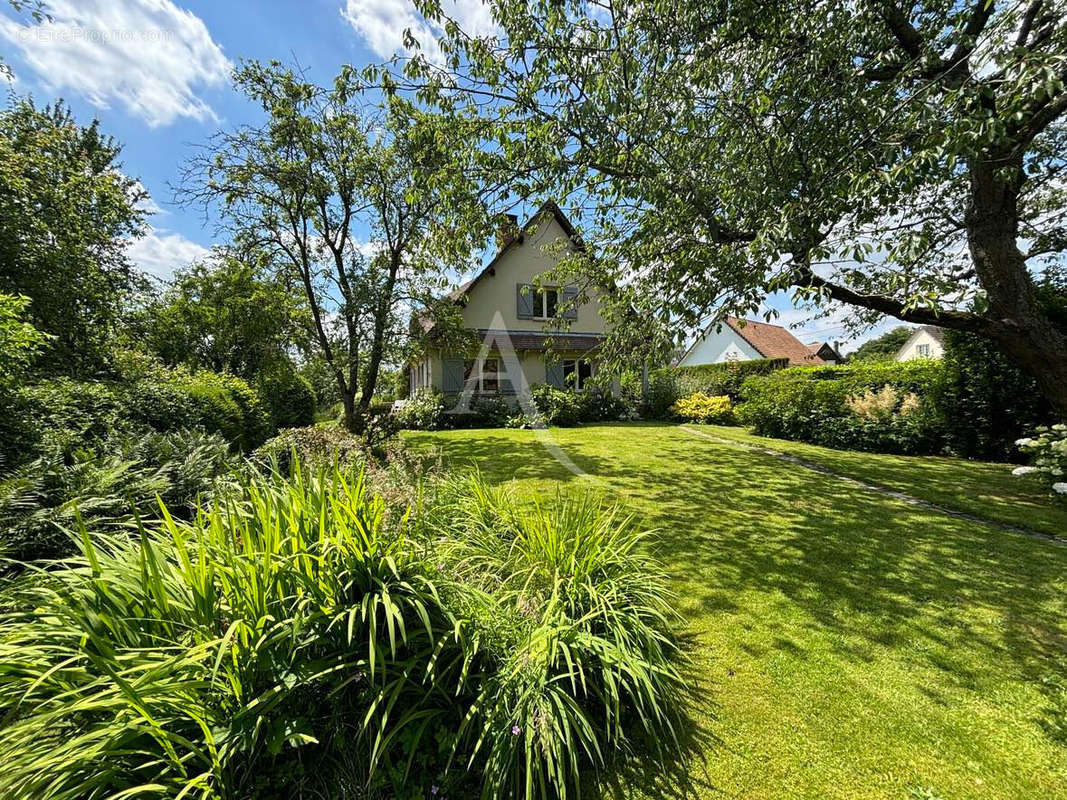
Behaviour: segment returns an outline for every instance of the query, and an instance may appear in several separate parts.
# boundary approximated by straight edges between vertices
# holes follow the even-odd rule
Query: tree
[[[370,103],[354,73],[346,69],[331,88],[317,87],[281,65],[248,62],[235,75],[237,87],[262,107],[267,119],[261,126],[220,133],[188,170],[185,197],[219,205],[232,231],[264,250],[302,287],[312,324],[314,342],[336,381],[344,408],[345,426],[358,431],[365,423],[383,360],[401,343],[409,310],[424,304],[445,286],[446,269],[465,271],[472,251],[483,242],[489,229],[473,168],[479,153],[470,146],[472,126],[482,122],[459,115],[424,113],[396,95],[380,106]]]
[[[215,250],[208,259],[177,272],[171,285],[159,299],[146,307],[137,326],[146,345],[169,364],[187,364],[193,368],[232,373],[253,382],[262,371],[289,366],[290,357],[308,348],[308,327],[302,293],[280,281],[273,266],[256,253],[244,253],[231,248]]]
[[[913,329],[903,326],[898,326],[887,332],[862,344],[856,351],[849,356],[850,360],[857,361],[878,361],[891,360],[913,333]]]
[[[516,186],[520,194],[562,193],[581,211],[605,277],[621,278],[618,298],[657,298],[661,313],[672,312],[689,326],[710,312],[750,314],[770,290],[787,289],[824,308],[845,303],[859,327],[882,315],[979,334],[1032,374],[1061,414],[1067,414],[1067,331],[1050,318],[1035,291],[1032,273],[1067,248],[1067,128],[1067,28],[1062,0],[1025,0],[1019,3],[867,0],[850,4],[798,1],[770,4],[749,0],[671,5],[643,0],[493,0],[499,37],[469,37],[447,23],[441,59],[415,58],[407,64],[408,87],[445,105],[477,108],[503,128],[492,149],[530,177]],[[423,13],[440,20],[440,4],[424,0]]]
[[[144,214],[137,206],[146,196],[139,183],[121,172],[120,146],[100,132],[97,122],[80,127],[63,104],[38,109],[29,99],[19,99],[0,114],[0,292],[30,297],[29,322],[55,339],[40,360],[45,368],[80,373],[97,371],[106,363],[106,350],[136,275],[126,256],[127,237],[141,235]]]
[[[17,385],[47,342],[49,337],[38,330],[25,320],[29,300],[25,297],[0,294],[0,394]]]

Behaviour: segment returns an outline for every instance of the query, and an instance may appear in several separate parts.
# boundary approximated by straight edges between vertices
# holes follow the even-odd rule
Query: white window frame
[[[571,358],[562,360],[563,366],[564,384],[567,388],[571,388],[576,391],[583,391],[594,376],[593,362],[587,358]],[[582,379],[580,366],[583,362],[589,366],[589,375],[584,379]],[[567,367],[568,364],[572,364],[572,374],[576,376],[573,384],[569,384],[567,380],[568,376]]]
[[[548,315],[548,297],[550,292],[555,295],[555,308],[558,314],[559,305],[562,298],[562,291],[561,287],[555,286],[543,286],[532,288],[533,319],[538,320],[544,320],[555,319],[556,313]]]
[[[930,345],[927,343],[921,343],[916,345],[917,356],[925,358],[930,356]]]
[[[480,394],[498,394],[500,390],[500,359],[495,356],[488,356],[481,359],[465,359],[464,364],[464,388],[473,380],[475,391]],[[484,366],[489,362],[493,362],[496,369],[488,373],[496,383],[496,388],[486,389],[485,384],[487,373]],[[476,370],[476,376],[472,374]]]

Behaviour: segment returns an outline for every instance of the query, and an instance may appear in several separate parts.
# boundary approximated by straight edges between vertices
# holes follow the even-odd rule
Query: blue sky
[[[409,0],[260,0],[220,0],[216,2],[159,0],[46,0],[53,21],[38,24],[0,4],[0,52],[15,72],[14,92],[32,95],[41,104],[62,96],[83,123],[97,116],[104,130],[123,143],[125,172],[142,180],[157,209],[149,234],[130,248],[131,256],[145,270],[162,278],[204,254],[216,239],[214,227],[199,211],[174,206],[172,186],[177,182],[181,166],[212,133],[257,119],[258,111],[230,88],[229,71],[242,58],[273,59],[299,64],[313,81],[328,83],[345,63],[357,65],[383,61],[401,48],[404,29],[410,27],[421,42],[431,44],[434,31],[416,14]],[[492,28],[488,12],[479,0],[451,0],[450,12],[468,31],[485,32]],[[810,321],[798,333],[804,340],[844,338],[839,319]],[[769,306],[782,310],[781,324],[805,321],[811,314],[794,308],[785,296],[770,299]]]

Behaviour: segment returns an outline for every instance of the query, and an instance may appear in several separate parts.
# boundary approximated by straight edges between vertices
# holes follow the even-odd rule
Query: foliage
[[[612,392],[605,389],[588,389],[577,393],[580,409],[580,421],[585,422],[602,422],[615,421],[630,417],[635,409],[622,397],[616,397]]]
[[[146,372],[128,380],[79,381],[68,378],[54,378],[23,386],[0,401],[0,465],[10,468],[50,451],[66,453],[89,446],[116,431],[134,434],[150,431],[168,432],[191,428],[220,434],[233,445],[250,452],[270,435],[270,419],[257,393],[238,377],[204,372],[191,373],[185,369],[169,370],[154,365]]]
[[[898,326],[877,337],[871,339],[863,344],[853,353],[848,357],[852,361],[883,361],[890,360],[896,355],[913,333],[914,329],[904,326]]]
[[[447,402],[442,394],[431,389],[420,389],[410,396],[395,413],[401,429],[418,430],[439,430],[443,425]]]
[[[114,434],[91,445],[66,453],[54,448],[0,478],[0,556],[26,561],[64,557],[75,551],[71,533],[80,525],[93,534],[136,533],[136,522],[158,518],[160,500],[168,506],[170,513],[187,518],[198,500],[214,491],[217,477],[226,470],[229,451],[226,441],[217,435],[188,430],[168,433]]]
[[[671,406],[679,399],[694,393],[700,393],[713,396],[726,395],[733,401],[737,401],[743,381],[751,375],[765,375],[788,366],[787,359],[760,359],[758,360],[679,367],[666,367],[650,372],[648,410],[652,418],[664,418],[669,415]]]
[[[1035,428],[1032,436],[1021,438],[1015,443],[1030,462],[1030,466],[1016,468],[1012,474],[1021,475],[1035,473],[1051,484],[1052,490],[1058,494],[1067,495],[1067,424],[1058,423],[1051,426],[1040,426]]]
[[[256,391],[268,410],[272,428],[279,429],[311,425],[315,421],[316,401],[314,389],[308,380],[300,374],[287,362],[283,362],[259,373],[255,381]]]
[[[529,798],[564,797],[589,773],[636,749],[634,741],[669,749],[682,695],[664,574],[639,548],[644,536],[631,523],[587,501],[560,502],[555,509],[522,511],[477,480],[445,487],[417,516],[387,515],[384,501],[341,471],[305,473],[295,467],[291,478],[254,478],[242,495],[183,522],[168,517],[136,539],[98,540],[82,532],[80,555],[42,581],[36,574],[7,588],[0,617],[0,709],[8,715],[0,736],[0,792],[11,798],[110,796],[136,791],[142,797],[262,798],[307,796],[416,798],[438,793]]]
[[[1037,377],[1044,392],[1067,413],[1067,332],[1042,310],[1031,276],[1067,249],[1067,195],[1062,191],[1067,137],[1067,82],[1064,8],[1058,3],[925,2],[829,4],[732,2],[709,11],[705,3],[663,10],[657,3],[492,0],[493,32],[465,31],[433,0],[416,4],[442,27],[441,58],[417,57],[403,63],[409,85],[446,108],[475,109],[495,123],[485,134],[500,162],[522,176],[508,191],[526,197],[549,190],[571,200],[590,246],[571,261],[590,281],[615,287],[609,305],[635,308],[650,325],[669,317],[682,332],[714,310],[743,316],[757,309],[769,290],[790,290],[829,313],[840,303],[853,312],[846,320],[858,328],[884,315],[983,334]]]
[[[474,120],[457,114],[437,114],[419,110],[396,94],[380,106],[369,105],[362,81],[347,67],[328,88],[311,84],[298,72],[278,64],[249,61],[235,71],[236,88],[266,113],[264,123],[218,134],[206,152],[190,166],[185,188],[187,199],[217,206],[236,237],[265,247],[269,265],[303,288],[314,344],[338,386],[344,409],[344,422],[351,430],[363,423],[378,386],[381,364],[400,354],[411,304],[424,305],[443,289],[448,269],[466,270],[471,253],[483,242],[489,226],[478,195],[482,187],[470,168],[480,151],[471,145]]]
[[[743,403],[737,409],[738,419],[761,435],[807,442],[835,448],[906,454],[926,454],[940,452],[944,447],[944,423],[936,405],[942,379],[941,366],[936,362],[913,361],[909,362],[866,362],[838,367],[791,368],[767,376],[747,378],[742,388]]]
[[[42,356],[42,365],[54,370],[92,373],[106,365],[107,352],[124,304],[136,282],[126,255],[128,237],[141,235],[144,214],[139,205],[146,196],[139,183],[121,172],[120,146],[100,132],[97,122],[81,127],[63,103],[39,109],[29,99],[16,99],[0,113],[0,293],[30,297],[29,320],[38,330],[55,338]]]
[[[538,384],[531,387],[531,400],[538,413],[541,423],[552,426],[569,427],[577,425],[582,421],[583,409],[583,402],[578,393],[562,389],[546,384]]]
[[[701,392],[697,392],[675,401],[670,410],[673,416],[684,421],[707,424],[728,425],[734,423],[734,412],[730,398],[724,395],[718,396],[711,396]]]
[[[308,324],[301,294],[279,279],[276,270],[261,253],[216,248],[207,259],[177,272],[170,286],[162,296],[147,304],[130,326],[140,342],[167,364],[234,374],[254,382],[261,372],[290,366],[290,352],[306,350]]]
[[[1051,408],[1033,378],[1023,372],[992,345],[977,336],[946,330],[944,338],[944,384],[939,403],[948,425],[946,429],[949,447],[955,452],[966,457],[994,460],[1010,460],[1017,456],[1013,441],[1035,426],[1054,422]]]
[[[24,296],[15,296],[0,294],[0,392],[10,390],[21,380],[37,355],[50,338],[25,321],[29,299]]]

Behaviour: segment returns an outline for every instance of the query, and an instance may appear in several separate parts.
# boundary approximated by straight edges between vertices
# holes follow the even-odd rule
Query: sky
[[[417,13],[409,0],[230,0],[174,2],[170,0],[46,0],[51,21],[36,22],[0,2],[0,55],[14,70],[15,80],[5,91],[31,95],[40,105],[63,97],[83,124],[97,117],[103,130],[123,144],[123,171],[139,179],[152,196],[150,230],[129,248],[130,256],[142,270],[162,279],[206,254],[221,238],[201,209],[179,207],[173,194],[182,168],[213,133],[258,120],[258,110],[230,87],[230,72],[241,59],[275,59],[300,66],[312,81],[329,83],[344,64],[361,65],[381,62],[402,50],[404,30],[409,28],[424,47],[433,48],[434,30]],[[781,311],[777,324],[803,324],[795,333],[805,341],[846,339],[839,318],[812,320],[809,312],[795,308],[786,295],[768,299],[768,307]],[[466,31],[488,33],[493,23],[481,0],[453,0],[449,11]],[[880,325],[864,338],[900,323]]]

